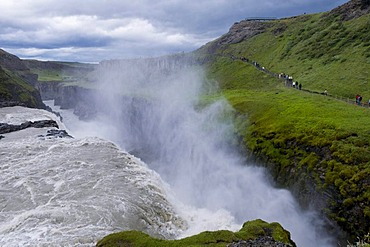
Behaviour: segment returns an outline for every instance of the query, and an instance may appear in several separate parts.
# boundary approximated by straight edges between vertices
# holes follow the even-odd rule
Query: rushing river
[[[145,231],[149,233],[170,238],[178,235],[178,230],[184,228],[185,224],[175,213],[172,207],[165,197],[166,186],[157,174],[136,158],[124,152],[112,143],[96,137],[90,137],[78,139],[63,139],[46,136],[48,130],[31,128],[21,131],[3,135],[6,137],[0,140],[0,157],[1,161],[0,172],[0,246],[94,246],[99,238],[116,231],[135,229]],[[0,109],[0,122],[19,124],[27,120],[31,121],[57,118],[46,111],[17,107]]]
[[[302,211],[289,191],[275,188],[269,182],[263,169],[250,164],[245,164],[243,159],[231,145],[234,137],[230,106],[222,99],[200,106],[200,96],[214,89],[205,83],[201,70],[166,60],[157,59],[150,63],[137,60],[102,64],[96,74],[96,86],[100,88],[95,101],[99,111],[95,121],[81,122],[67,110],[61,110],[66,128],[76,139],[60,140],[35,138],[36,133],[28,134],[21,138],[19,132],[13,139],[10,135],[0,141],[1,154],[0,181],[1,190],[0,207],[0,246],[28,246],[36,246],[44,244],[77,246],[84,245],[89,246],[109,232],[130,229],[136,229],[170,238],[179,238],[207,230],[227,229],[238,230],[244,221],[260,218],[268,222],[277,221],[291,232],[293,240],[300,246],[332,246],[332,239],[323,233],[321,221],[314,212]],[[127,153],[134,154],[146,163],[132,156]],[[2,115],[10,118],[12,113]],[[120,97],[113,97],[119,91]]]

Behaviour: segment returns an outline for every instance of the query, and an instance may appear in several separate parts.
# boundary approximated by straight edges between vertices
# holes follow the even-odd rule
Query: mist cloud
[[[252,16],[282,17],[314,12],[326,11],[347,1],[345,0],[302,0],[263,0],[258,2],[250,0],[212,0],[194,1],[176,0],[170,1],[164,0],[152,2],[147,0],[135,1],[123,1],[115,0],[103,1],[87,0],[78,2],[70,0],[59,1],[55,0],[37,0],[31,1],[22,0],[18,1],[0,1],[0,7],[3,13],[0,17],[0,47],[21,57],[27,57],[45,60],[59,60],[96,62],[104,59],[142,57],[155,56],[172,53],[193,50],[225,33],[234,22]]]

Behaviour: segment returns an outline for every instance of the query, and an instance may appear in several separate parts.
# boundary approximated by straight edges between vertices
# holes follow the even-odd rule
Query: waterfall
[[[323,231],[323,224],[315,211],[302,211],[288,190],[275,188],[269,181],[264,169],[246,162],[234,146],[233,110],[225,99],[204,96],[214,94],[217,89],[214,84],[207,81],[201,68],[178,57],[103,62],[94,73],[96,94],[92,96],[97,112],[96,118],[88,122],[79,121],[70,110],[60,110],[64,124],[58,121],[59,127],[67,129],[74,139],[54,138],[45,136],[47,129],[37,129],[31,128],[7,134],[0,141],[0,246],[93,246],[97,240],[112,232],[135,229],[159,237],[170,238],[181,238],[207,230],[238,230],[243,222],[259,218],[269,222],[278,222],[291,232],[293,240],[300,246],[334,246],[333,239]],[[0,122],[18,124],[22,122],[57,118],[52,114],[42,110],[13,107],[0,109]]]
[[[267,221],[277,221],[292,233],[293,240],[300,246],[332,246],[332,239],[322,231],[323,224],[315,212],[301,210],[289,191],[273,187],[266,177],[265,170],[250,164],[245,164],[242,158],[230,144],[233,140],[232,109],[224,99],[202,104],[201,98],[206,94],[215,90],[214,85],[207,83],[201,68],[188,63],[182,63],[176,58],[149,59],[106,62],[101,65],[96,73],[96,85],[99,89],[95,99],[99,112],[95,126],[109,126],[109,131],[92,128],[92,133],[104,135],[125,150],[143,159],[149,167],[159,173],[163,180],[168,183],[173,193],[172,202],[177,206],[180,215],[188,221],[189,228],[178,237],[186,236],[204,230],[235,229],[245,221],[260,218]]]

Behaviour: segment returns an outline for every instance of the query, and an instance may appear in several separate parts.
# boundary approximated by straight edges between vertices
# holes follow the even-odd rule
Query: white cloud
[[[86,59],[98,61],[104,59],[121,57],[150,56],[182,51],[191,51],[212,39],[225,33],[233,23],[249,16],[289,16],[312,11],[324,11],[336,6],[347,0],[261,0],[257,2],[252,0],[200,0],[196,1],[182,0],[161,0],[157,1],[141,0],[85,0],[81,1],[69,0],[10,0],[8,1],[0,1],[0,45],[7,50],[12,49],[18,55],[22,57],[37,56],[55,60],[68,59],[78,60],[79,57]]]

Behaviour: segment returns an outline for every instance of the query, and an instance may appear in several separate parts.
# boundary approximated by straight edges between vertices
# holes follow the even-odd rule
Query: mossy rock
[[[272,237],[275,241],[283,243],[289,246],[296,246],[290,237],[290,233],[284,229],[282,227],[279,223],[268,223],[262,220],[258,219],[253,221],[249,221],[244,224],[240,231],[236,232],[232,232],[227,230],[212,231],[206,231],[196,235],[178,240],[166,240],[154,238],[140,231],[125,231],[111,234],[105,237],[97,243],[96,247],[133,247],[138,246],[143,247],[166,246],[176,247],[187,246],[226,246],[229,244],[243,240],[253,240],[262,237]]]

